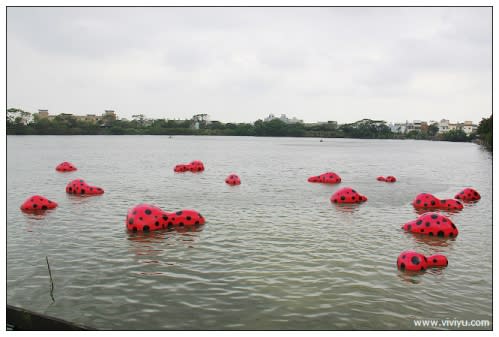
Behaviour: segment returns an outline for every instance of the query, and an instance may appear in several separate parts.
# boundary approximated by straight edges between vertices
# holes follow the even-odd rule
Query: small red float
[[[445,216],[435,212],[428,212],[421,215],[415,220],[405,223],[402,227],[405,231],[432,236],[443,237],[457,237],[458,233],[458,229],[452,221],[452,220]]]
[[[188,171],[195,172],[199,172],[204,171],[204,165],[201,161],[197,160],[195,160],[188,164],[179,164],[174,167],[174,172],[184,172]]]
[[[383,176],[379,176],[376,178],[378,181],[389,182],[391,183],[396,182],[396,178],[393,176],[387,176],[386,178]]]
[[[43,211],[56,208],[58,205],[57,203],[39,195],[34,195],[25,200],[21,207],[20,207],[22,211],[27,212],[33,212]]]
[[[415,199],[413,200],[412,205],[417,209],[433,209],[456,210],[462,210],[463,206],[461,202],[457,200],[451,199],[439,199],[433,195],[428,193],[422,193],[417,195]]]
[[[236,185],[240,185],[241,183],[241,181],[238,175],[234,174],[230,174],[225,180],[226,183],[233,186]]]
[[[91,186],[86,183],[83,179],[76,179],[69,182],[66,187],[66,192],[70,194],[83,195],[100,195],[104,193],[104,191],[102,188],[95,186]]]
[[[438,254],[436,255],[428,256],[427,259],[428,267],[446,267],[448,264],[448,259],[443,255]]]
[[[76,171],[77,169],[72,163],[68,162],[63,162],[56,166],[56,170],[60,172],[67,172]]]
[[[481,198],[480,194],[475,190],[471,188],[466,188],[454,196],[455,199],[459,199],[465,202],[471,202],[480,200]]]
[[[348,187],[344,187],[335,192],[330,198],[331,202],[339,204],[346,204],[359,203],[367,201],[367,197],[364,196],[360,194],[351,188]]]
[[[313,182],[329,184],[337,184],[341,182],[341,177],[337,174],[333,172],[327,172],[317,176],[312,176],[308,178],[308,182]]]
[[[445,267],[449,264],[447,258],[443,255],[434,255],[427,257],[422,254],[412,251],[403,251],[397,259],[397,266],[399,270],[403,271],[416,272],[420,272],[424,271],[429,268],[436,267]]]

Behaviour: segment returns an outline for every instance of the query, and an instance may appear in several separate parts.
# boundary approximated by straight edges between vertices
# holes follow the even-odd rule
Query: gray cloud
[[[308,121],[329,120],[348,122],[367,117],[393,121],[419,119],[479,120],[491,114],[492,24],[490,8],[436,8],[432,7],[376,8],[284,8],[179,8],[173,7],[147,8],[35,8],[9,7],[7,13],[8,105],[28,109],[48,108],[51,112],[98,113],[113,107],[122,118],[141,112],[152,118],[189,118],[193,113],[207,112],[214,119],[225,121],[253,121],[270,113],[285,113]]]

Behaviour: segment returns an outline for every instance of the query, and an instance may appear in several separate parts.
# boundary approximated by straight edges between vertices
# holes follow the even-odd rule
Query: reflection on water
[[[61,137],[8,137],[7,168],[7,303],[101,329],[130,330],[214,330],[225,329],[312,330],[413,329],[413,319],[429,312],[458,319],[492,319],[492,218],[491,155],[483,152],[474,144],[415,141],[328,139],[321,143],[315,139],[297,138],[116,136],[83,136],[65,137],[61,148]],[[454,196],[465,185],[474,187],[483,198],[456,213],[440,212],[449,216],[459,229],[457,238],[448,239],[407,234],[399,227],[420,215],[411,205],[414,196],[424,191],[439,196]],[[196,209],[206,218],[206,225],[191,232],[186,228],[175,231],[162,230],[145,233],[131,233],[126,230],[125,219],[130,206],[149,202],[169,210]],[[425,255],[445,254],[450,266],[413,275],[398,272],[396,257],[404,250],[415,250]],[[85,197],[65,194],[69,173],[59,174],[53,168],[68,157],[78,168],[78,174],[105,187],[105,195]],[[18,208],[28,195],[40,193],[51,196],[60,206],[43,214],[23,214]],[[347,184],[370,199],[362,204],[338,205],[330,203],[331,193]],[[343,178],[338,187],[307,183],[307,176],[328,171],[335,171]],[[176,174],[172,169],[177,163],[203,160],[205,172]],[[47,290],[49,284],[45,255],[50,259],[56,302],[51,303]],[[237,172],[245,181],[236,188],[227,187],[223,179],[232,172]],[[389,172],[398,177],[395,184],[379,184],[375,178],[377,172]],[[422,162],[423,157],[442,158],[446,160]],[[459,165],[465,157],[467,165]]]
[[[434,209],[414,208],[414,212],[417,216],[430,212],[436,212],[446,216],[449,217],[455,214],[462,212],[462,210],[452,210]]]
[[[432,236],[420,234],[418,233],[406,232],[406,236],[410,236],[414,241],[415,242],[419,244],[425,244],[429,246],[436,247],[445,247],[449,246],[453,242],[457,240],[457,238],[453,237],[444,237]]]
[[[408,283],[415,284],[419,284],[421,283],[424,276],[427,271],[415,272],[406,271],[402,272],[400,270],[397,274],[401,281]]]
[[[342,204],[332,203],[332,204],[337,211],[348,213],[352,213],[357,212],[362,205],[364,203],[360,204],[356,203],[357,204]]]

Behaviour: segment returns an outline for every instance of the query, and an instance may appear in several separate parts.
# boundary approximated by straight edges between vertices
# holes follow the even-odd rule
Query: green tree
[[[477,129],[477,133],[478,137],[483,144],[489,149],[492,151],[493,145],[493,115],[492,115],[488,118],[483,118],[480,122]]]
[[[432,124],[428,126],[428,131],[427,131],[429,136],[432,137],[436,136],[439,130],[439,128],[438,123],[432,123]]]
[[[451,130],[447,132],[442,135],[442,140],[454,142],[466,142],[470,140],[464,131],[460,129],[454,129],[456,130]]]

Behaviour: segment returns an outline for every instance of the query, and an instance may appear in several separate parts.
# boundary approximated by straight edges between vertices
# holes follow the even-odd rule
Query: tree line
[[[466,142],[474,140],[477,136],[476,134],[467,135],[461,130],[453,130],[438,135],[438,124],[433,124],[419,130],[413,130],[403,134],[392,132],[386,122],[366,119],[353,123],[338,125],[334,123],[312,124],[297,123],[289,124],[277,119],[266,121],[258,120],[253,123],[223,123],[216,121],[209,123],[205,120],[194,118],[201,115],[196,115],[192,119],[178,120],[156,119],[148,119],[143,115],[134,115],[132,121],[116,119],[112,116],[104,116],[97,121],[85,121],[68,114],[61,114],[51,118],[43,118],[20,109],[10,108],[7,112],[7,134],[12,135],[213,135],[236,136],[303,137],[334,138],[391,139],[418,139]],[[478,131],[483,143],[492,145],[492,117],[481,122]]]

